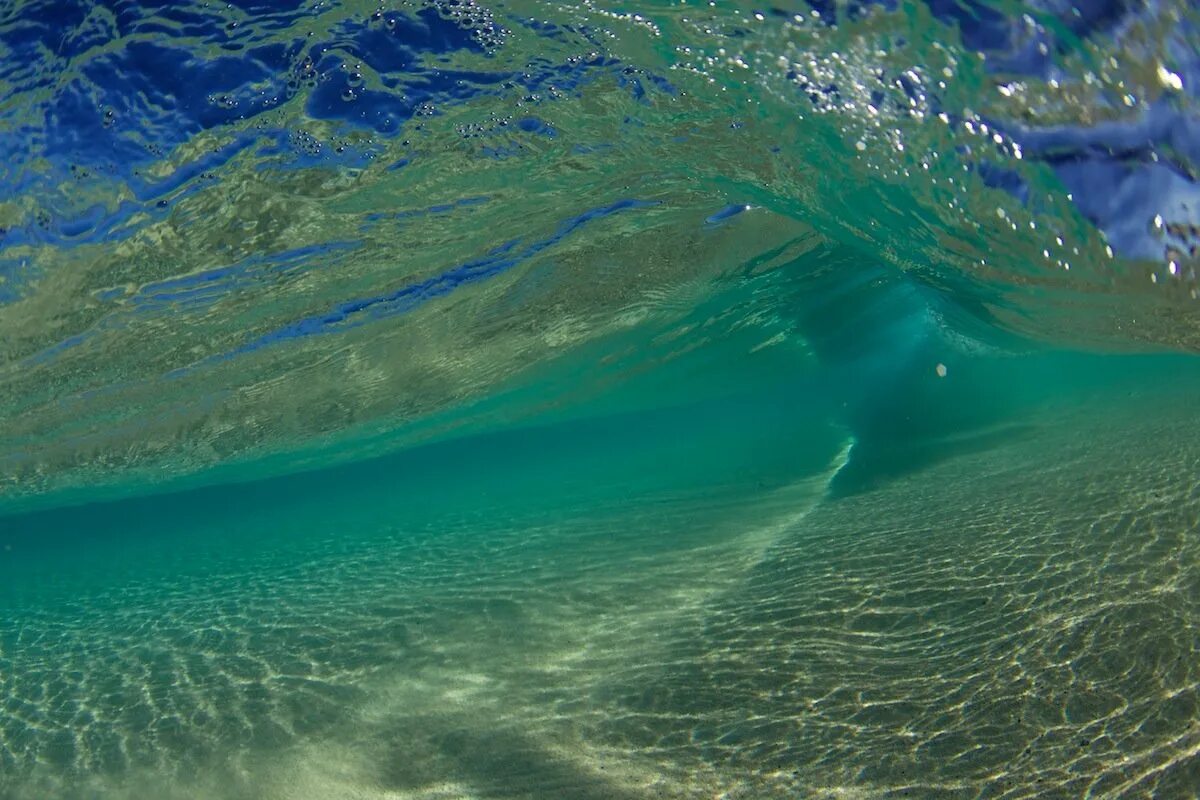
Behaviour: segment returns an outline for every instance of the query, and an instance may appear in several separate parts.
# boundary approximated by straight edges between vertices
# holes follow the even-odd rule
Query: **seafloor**
[[[845,450],[824,471],[784,487],[664,491],[635,498],[536,500],[539,482],[529,479],[523,502],[486,502],[492,488],[471,482],[422,505],[384,478],[347,489],[334,506],[307,498],[322,476],[285,480],[275,489],[237,487],[23,517],[27,532],[5,532],[5,612],[0,630],[0,798],[510,798],[584,800],[691,798],[915,797],[919,798],[1188,797],[1200,783],[1200,538],[1200,445],[1187,392],[1161,386],[1108,392],[1044,405],[998,428],[933,443],[923,465],[848,491],[824,494]],[[49,520],[60,527],[56,538],[30,531]]]

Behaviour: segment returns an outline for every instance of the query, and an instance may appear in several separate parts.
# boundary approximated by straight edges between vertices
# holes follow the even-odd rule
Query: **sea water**
[[[267,2],[223,3],[21,2],[0,9],[0,799],[469,799],[1194,797],[1200,782],[1200,375],[1195,246],[1200,245],[1197,16],[1188,4],[845,3]]]

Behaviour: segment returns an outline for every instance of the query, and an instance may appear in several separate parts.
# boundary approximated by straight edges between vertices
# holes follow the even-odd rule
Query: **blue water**
[[[1200,230],[1197,11],[1187,3],[721,3],[395,2],[91,3],[60,0],[0,9],[0,800],[213,798],[477,799],[1194,797],[1200,782],[1200,605],[1197,258]]]

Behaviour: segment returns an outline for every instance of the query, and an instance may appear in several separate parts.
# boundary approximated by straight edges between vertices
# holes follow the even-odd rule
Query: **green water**
[[[1200,781],[1200,373],[1197,301],[1196,7],[1175,1],[1114,10],[911,2],[761,8],[745,3],[462,2],[150,4],[26,0],[0,9],[0,645],[0,800],[770,800],[870,798],[1195,798]]]

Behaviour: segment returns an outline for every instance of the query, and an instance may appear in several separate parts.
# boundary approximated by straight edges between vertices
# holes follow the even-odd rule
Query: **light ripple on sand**
[[[754,526],[745,507],[664,507],[587,523],[567,537],[561,522],[483,538],[449,530],[403,537],[406,559],[389,562],[370,550],[283,572],[267,582],[236,575],[178,588],[157,618],[141,615],[135,601],[106,628],[28,617],[2,655],[22,668],[4,683],[3,748],[24,770],[6,773],[6,797],[237,798],[567,798],[571,800],[839,797],[1186,797],[1200,781],[1200,672],[1200,588],[1197,584],[1200,453],[1188,409],[1155,406],[1155,414],[1100,407],[1047,418],[1033,431],[985,452],[960,454],[853,496],[797,507],[795,495],[756,500]],[[46,760],[63,729],[76,732],[71,773]],[[180,713],[227,714],[219,726],[159,727]],[[92,721],[64,728],[73,701]],[[112,765],[98,759],[106,740],[117,747]],[[73,785],[54,784],[48,774],[79,776]],[[666,529],[679,534],[666,543],[646,532]]]

